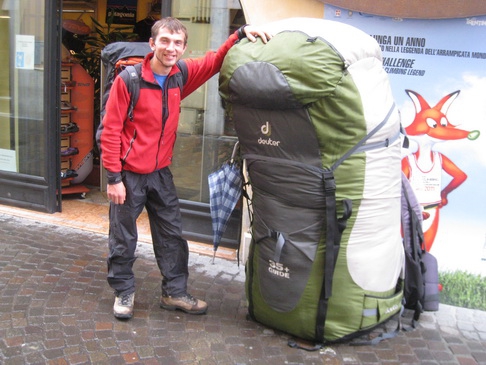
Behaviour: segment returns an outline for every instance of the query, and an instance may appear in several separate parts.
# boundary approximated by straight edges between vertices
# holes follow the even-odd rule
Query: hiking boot
[[[133,315],[134,297],[135,292],[130,294],[124,294],[116,297],[113,308],[113,313],[116,318],[125,319],[131,319]]]
[[[195,298],[188,294],[176,297],[170,296],[162,296],[161,298],[160,307],[167,310],[180,310],[187,313],[192,314],[202,314],[206,313],[207,309],[207,303],[201,300]]]

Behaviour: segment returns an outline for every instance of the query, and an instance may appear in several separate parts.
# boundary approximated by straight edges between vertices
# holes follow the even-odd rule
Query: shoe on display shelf
[[[73,178],[78,176],[78,175],[75,170],[69,169],[65,170],[67,171],[61,172],[61,179]]]
[[[68,133],[74,133],[79,131],[79,128],[77,124],[73,122],[68,122],[70,123],[61,125],[61,133],[65,134]]]
[[[61,110],[76,110],[76,106],[75,108],[70,102],[66,101],[61,101]]]
[[[61,152],[61,156],[63,157],[75,155],[79,154],[79,149],[75,147],[68,147],[68,148],[62,151]]]

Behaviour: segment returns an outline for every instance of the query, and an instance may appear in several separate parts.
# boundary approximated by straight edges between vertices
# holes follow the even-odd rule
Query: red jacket
[[[225,55],[238,39],[236,31],[227,40],[216,52],[208,52],[204,57],[196,59],[183,59],[187,66],[187,81],[180,96],[180,90],[174,82],[170,82],[171,77],[180,72],[177,66],[173,67],[166,80],[167,97],[156,81],[150,66],[150,60],[154,53],[148,54],[143,61],[141,77],[139,98],[133,110],[133,122],[127,118],[130,98],[127,88],[121,77],[116,77],[111,89],[109,97],[105,107],[106,112],[102,122],[102,129],[100,138],[103,164],[108,172],[108,183],[120,181],[120,171],[127,170],[141,174],[147,174],[170,165],[171,163],[180,113],[180,101],[198,88],[219,71],[223,62]],[[168,112],[163,119],[163,106],[165,100]]]

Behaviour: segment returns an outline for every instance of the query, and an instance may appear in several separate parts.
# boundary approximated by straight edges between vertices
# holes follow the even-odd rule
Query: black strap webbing
[[[330,177],[324,180],[326,185],[326,243],[324,276],[321,291],[318,307],[316,322],[316,338],[324,341],[324,330],[329,298],[332,296],[332,286],[333,276],[340,246],[341,238],[347,222],[352,213],[352,204],[351,200],[345,199],[343,203],[344,212],[341,218],[337,218],[335,194],[335,183],[333,175],[329,170]]]
[[[129,80],[126,84],[130,98],[130,103],[127,115],[130,121],[133,121],[133,109],[137,102],[139,97],[140,87],[141,63],[134,66],[130,65],[125,68],[128,73]]]
[[[401,331],[403,326],[402,327],[401,319],[404,309],[403,305],[400,311],[396,314],[395,315],[397,319],[397,326],[394,331],[388,332],[384,332],[374,338],[370,340],[359,340],[351,342],[350,341],[350,346],[366,346],[375,345],[386,339],[388,339],[396,337],[400,331]]]

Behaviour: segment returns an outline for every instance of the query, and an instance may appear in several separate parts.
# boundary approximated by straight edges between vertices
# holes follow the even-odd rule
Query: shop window
[[[2,67],[0,71],[0,128],[2,132],[0,136],[0,170],[38,176],[45,176],[46,172],[46,127],[44,118],[44,1],[3,1],[0,13],[0,56],[2,60]]]

